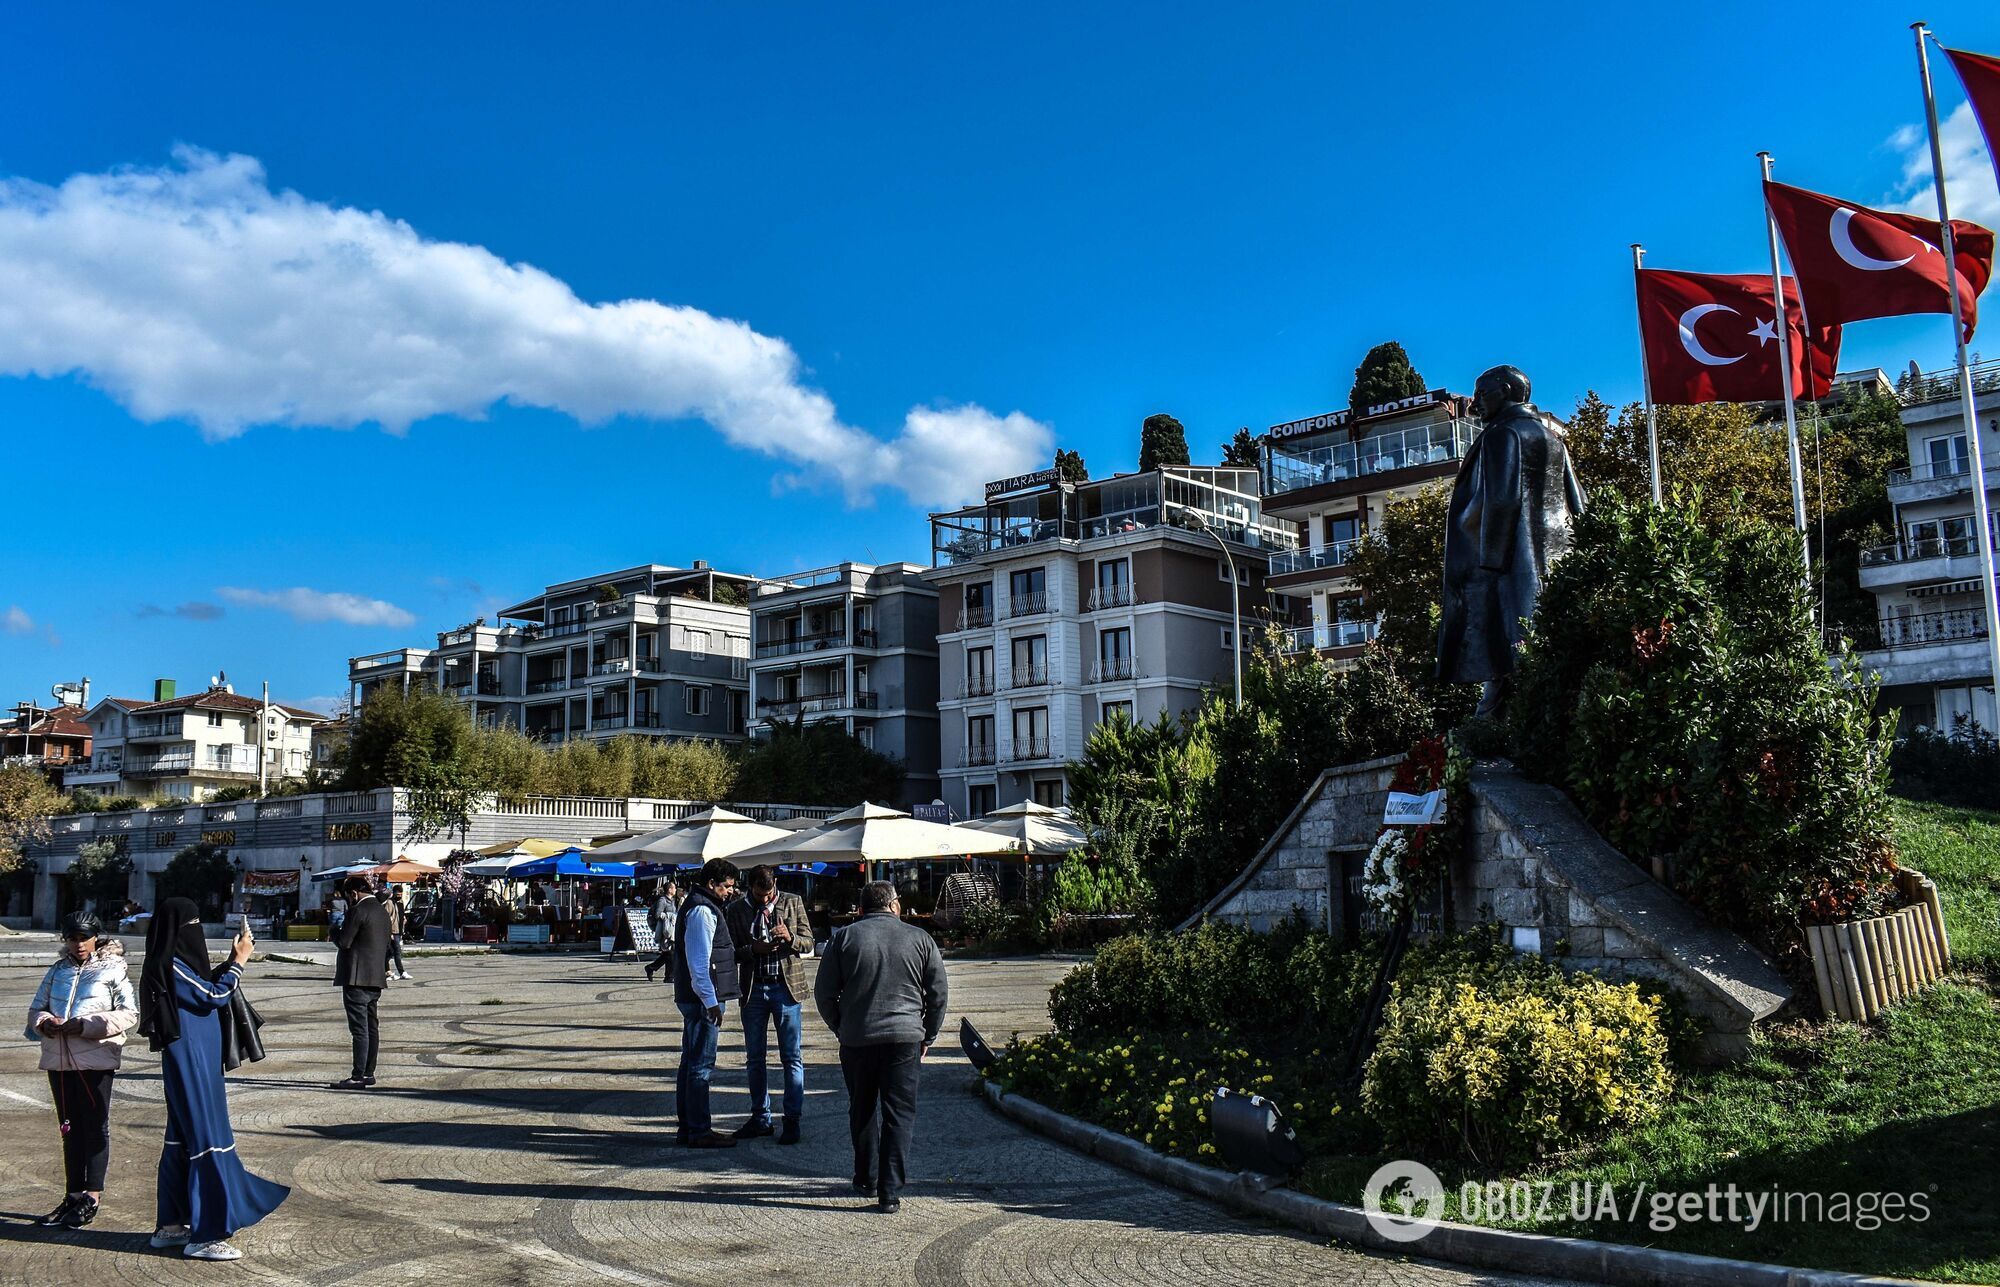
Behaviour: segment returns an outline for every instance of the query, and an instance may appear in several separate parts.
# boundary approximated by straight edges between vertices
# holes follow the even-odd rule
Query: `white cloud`
[[[1969,104],[1962,104],[1945,119],[1940,129],[1947,191],[1954,219],[1970,220],[1990,228],[2000,227],[2000,185],[1981,130]],[[1927,131],[1920,126],[1905,126],[1893,135],[1889,144],[1902,156],[1902,177],[1888,204],[1890,208],[1932,219],[1937,217],[1934,176]]]
[[[3,616],[0,616],[0,628],[13,635],[26,635],[35,631],[35,623],[32,617],[17,605],[10,605]]]
[[[855,498],[891,481],[920,503],[966,499],[987,479],[1038,467],[1052,456],[1052,431],[1025,415],[915,409],[892,441],[844,424],[828,396],[803,384],[800,359],[784,341],[697,309],[645,299],[586,304],[562,281],[529,265],[508,263],[480,246],[428,240],[399,219],[272,190],[257,159],[181,147],[172,166],[77,174],[55,187],[23,180],[0,181],[0,373],[57,377],[77,372],[146,422],[186,418],[215,440],[261,425],[350,427],[374,422],[395,433],[429,416],[481,417],[498,401],[550,408],[591,423],[616,415],[707,421],[730,442],[802,465],[802,479],[836,481]],[[939,416],[980,438],[962,442],[959,467],[938,446]]]
[[[329,592],[300,587],[271,590],[224,586],[217,589],[218,596],[241,606],[270,608],[282,611],[302,622],[336,621],[348,625],[405,627],[414,624],[416,618],[409,612],[389,602],[341,592]]]

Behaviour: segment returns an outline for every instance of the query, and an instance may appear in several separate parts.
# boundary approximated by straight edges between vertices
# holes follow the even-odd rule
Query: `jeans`
[[[110,1150],[109,1113],[115,1070],[51,1069],[47,1074],[60,1124],[68,1194],[103,1191]]]
[[[780,1056],[784,1071],[783,1116],[797,1122],[802,1112],[804,1089],[804,1069],[802,1047],[802,1008],[782,982],[756,982],[741,1003],[751,1117],[758,1123],[768,1124],[771,1118],[768,1088],[767,1045],[768,1021],[776,1022]]]
[[[710,1021],[699,1002],[677,1004],[684,1021],[681,1051],[676,1084],[676,1108],[679,1121],[678,1134],[683,1138],[705,1136],[713,1131],[709,1100],[710,1086],[716,1062],[721,1024]]]
[[[895,1197],[904,1186],[921,1069],[921,1044],[841,1045],[840,1060],[850,1102],[849,1110],[855,1160],[853,1180],[884,1199]]]
[[[387,958],[390,966],[389,973],[399,976],[406,972],[401,951],[401,935],[390,935],[388,942],[388,951]]]
[[[377,987],[345,986],[343,990],[343,1003],[352,1039],[353,1064],[350,1076],[356,1079],[374,1076],[379,1044],[379,1026],[377,1008],[382,989]]]

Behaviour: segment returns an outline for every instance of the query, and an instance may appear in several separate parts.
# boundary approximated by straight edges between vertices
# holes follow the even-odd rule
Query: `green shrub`
[[[1636,862],[1663,859],[1673,886],[1710,917],[1763,943],[1796,968],[1802,956],[1802,925],[1868,914],[1880,905],[1894,861],[1887,804],[1888,734],[1871,716],[1875,685],[1850,660],[1831,667],[1812,616],[1795,533],[1752,520],[1696,520],[1689,511],[1608,500],[1579,522],[1574,548],[1554,569],[1543,591],[1521,661],[1509,716],[1516,763],[1564,788],[1606,840]]]
[[[133,864],[121,839],[108,838],[86,842],[81,846],[68,871],[71,889],[77,898],[92,905],[100,913],[111,915],[120,910],[127,899]]]
[[[181,849],[161,872],[156,881],[157,896],[161,901],[171,897],[185,897],[194,901],[206,920],[218,915],[234,884],[235,870],[226,856],[216,845],[198,843]]]
[[[2000,740],[1962,718],[1957,728],[1947,731],[1924,727],[1900,730],[1891,757],[1892,778],[1899,795],[1971,808],[2000,810]]]
[[[1650,1121],[1661,1112],[1672,1092],[1668,1037],[1662,1003],[1631,984],[1614,986],[1588,974],[1568,975],[1539,957],[1512,955],[1489,934],[1479,934],[1412,951],[1395,984],[1362,1086],[1362,1101],[1393,1146],[1493,1165],[1522,1162]]]

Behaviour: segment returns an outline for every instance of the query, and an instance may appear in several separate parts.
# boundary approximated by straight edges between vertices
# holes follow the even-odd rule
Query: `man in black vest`
[[[737,866],[724,859],[712,859],[703,866],[697,886],[690,890],[677,912],[675,938],[679,948],[674,960],[675,999],[684,1021],[676,1100],[679,1142],[689,1147],[726,1148],[735,1146],[734,1138],[714,1131],[709,1106],[709,1094],[726,1003],[740,996],[739,966],[725,906],[735,896],[740,876]]]
[[[345,1012],[352,1039],[352,1065],[349,1077],[331,1084],[335,1089],[362,1089],[373,1086],[379,1039],[377,1008],[385,984],[390,933],[389,918],[366,876],[354,875],[342,880],[340,888],[346,894],[350,909],[335,940],[338,948],[335,983],[342,988]]]

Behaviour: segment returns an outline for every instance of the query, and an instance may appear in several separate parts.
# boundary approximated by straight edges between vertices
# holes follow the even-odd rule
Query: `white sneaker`
[[[223,1239],[209,1242],[196,1244],[189,1244],[184,1247],[183,1254],[185,1258],[213,1261],[234,1261],[242,1258],[243,1252]]]
[[[412,977],[410,973],[405,971],[398,975],[399,980],[407,980]]]
[[[150,1246],[156,1249],[186,1246],[190,1237],[190,1228],[185,1225],[162,1226],[150,1238]]]

